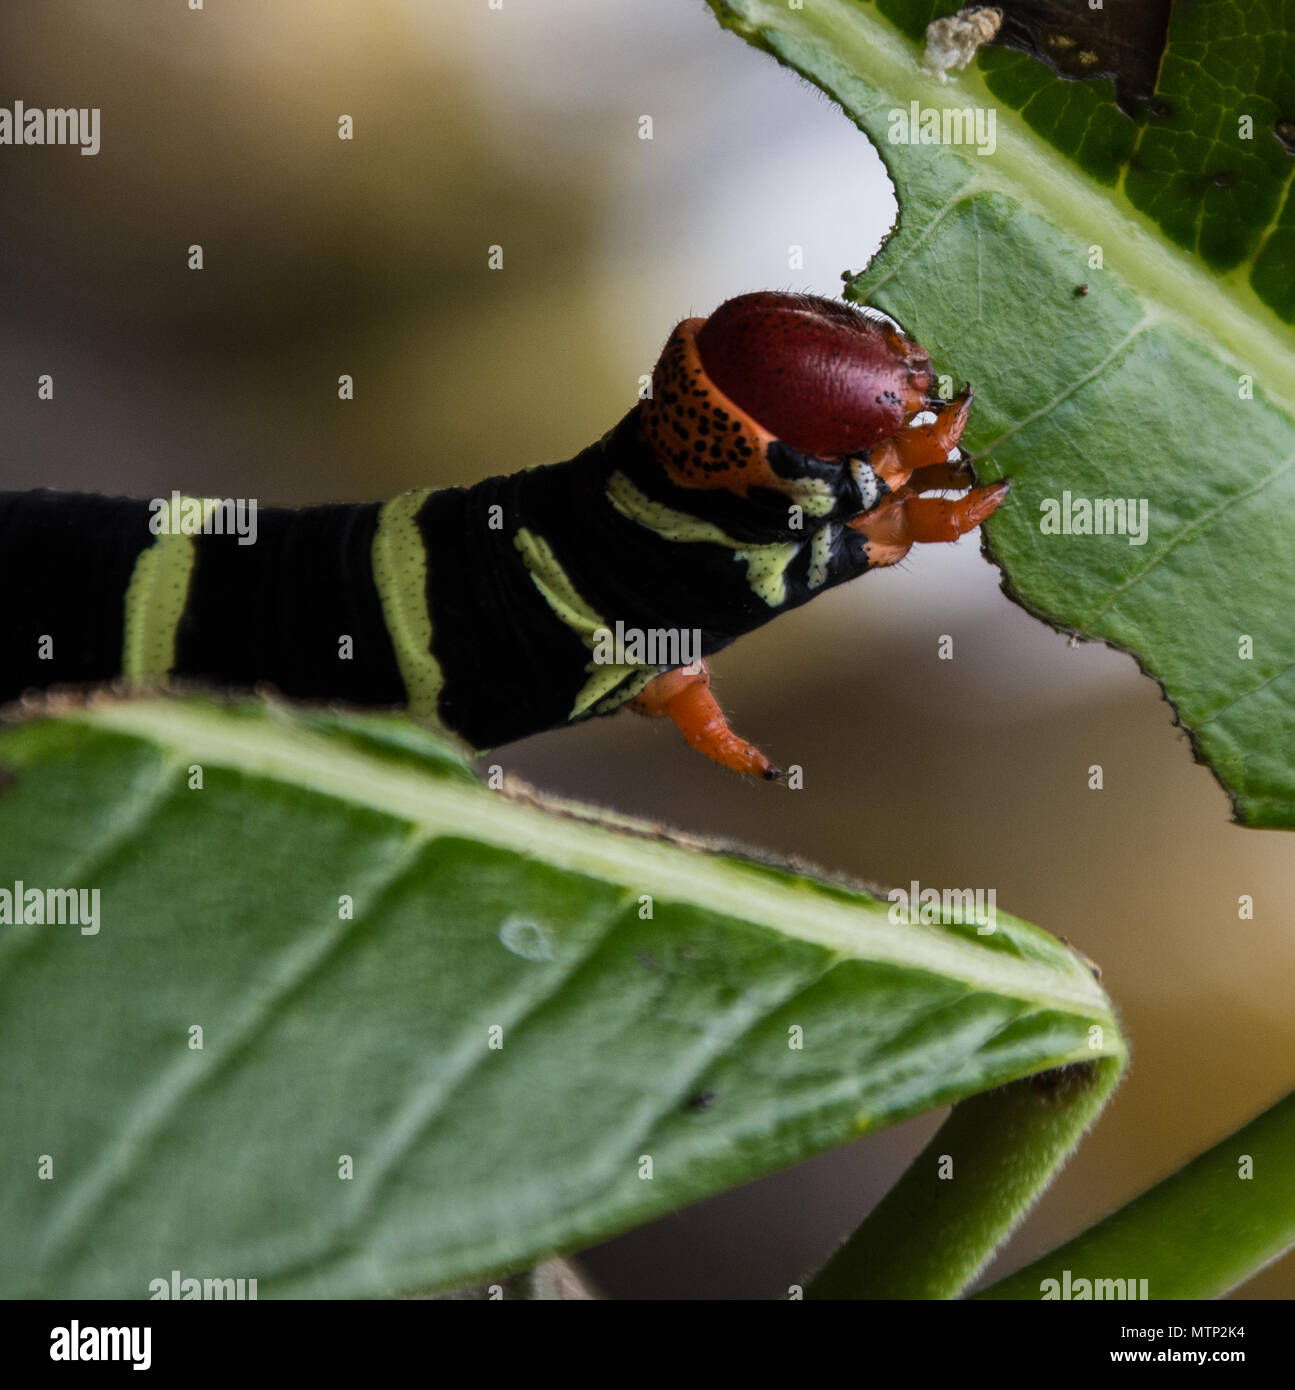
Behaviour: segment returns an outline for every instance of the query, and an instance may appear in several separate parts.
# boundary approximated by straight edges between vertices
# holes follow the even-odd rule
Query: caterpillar
[[[706,318],[686,318],[670,335],[644,398],[603,438],[567,461],[448,489],[407,493],[385,503],[254,509],[255,535],[239,534],[228,502],[179,497],[146,501],[47,491],[0,494],[0,557],[29,584],[29,600],[0,612],[0,701],[46,686],[116,681],[131,689],[181,681],[236,689],[270,685],[291,698],[403,709],[449,728],[479,750],[623,708],[672,720],[690,744],[728,769],[769,779],[782,776],[760,751],[731,730],[711,690],[707,658],[776,616],[868,570],[897,563],[914,543],[951,541],[976,527],[1001,504],[1009,485],[975,486],[958,446],[974,396],[969,385],[951,401],[938,398],[930,356],[885,313],[808,295],[761,291],[728,300]]]

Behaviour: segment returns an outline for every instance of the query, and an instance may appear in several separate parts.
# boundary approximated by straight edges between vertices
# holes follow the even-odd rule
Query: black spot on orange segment
[[[687,321],[675,331],[655,370],[652,396],[643,402],[640,414],[644,436],[675,483],[687,487],[725,487],[725,480],[761,457],[770,437],[748,415],[736,409],[712,383],[702,367],[692,335],[693,321]],[[745,478],[737,489],[745,491]]]

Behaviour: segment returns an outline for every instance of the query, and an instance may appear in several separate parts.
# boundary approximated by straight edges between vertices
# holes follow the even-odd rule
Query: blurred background
[[[864,265],[894,218],[890,182],[868,143],[819,93],[719,28],[701,0],[358,0],[219,0],[196,12],[177,0],[7,0],[0,17],[0,104],[102,107],[102,150],[0,148],[0,488],[57,487],[164,496],[174,488],[283,504],[372,499],[570,457],[621,417],[675,321],[756,287],[839,294],[842,271]],[[491,760],[546,789],[884,884],[994,886],[999,906],[1062,935],[1100,963],[1133,1045],[1133,1068],[1119,1096],[995,1267],[1002,1274],[1076,1233],[1272,1103],[1295,1084],[1295,926],[1288,911],[1295,840],[1229,825],[1227,801],[1130,657],[1067,641],[1007,601],[974,536],[832,593],[736,645],[713,663],[716,686],[736,728],[781,763],[805,767],[803,792],[747,783],[704,762],[664,723],[622,715],[501,749]],[[882,1195],[944,1117],[936,1113],[688,1210],[590,1251],[585,1266],[610,1297],[781,1297]],[[1295,1293],[1295,1259],[1255,1277],[1241,1295],[1286,1298]],[[54,375],[55,400],[37,401],[39,374]],[[354,376],[355,400],[337,400],[339,374]],[[1089,764],[1105,768],[1105,790],[1087,789]],[[940,636],[953,636],[955,660],[936,659]],[[1238,920],[1239,895],[1254,897],[1254,920]],[[339,115],[354,118],[354,140],[337,139]],[[503,247],[503,269],[487,269],[488,247]],[[203,246],[204,269],[187,269],[192,244]]]

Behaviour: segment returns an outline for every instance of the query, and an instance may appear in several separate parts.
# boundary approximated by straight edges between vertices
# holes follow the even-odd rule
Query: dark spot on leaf
[[[1087,0],[1005,0],[1001,5],[1005,19],[993,43],[1023,51],[1044,62],[1065,80],[1112,79],[1117,106],[1132,119],[1153,96],[1167,36],[1173,0],[1143,0],[1139,3],[1091,9]],[[1168,115],[1167,106],[1159,114]]]
[[[1086,297],[1089,293],[1089,287],[1086,283],[1076,286],[1073,292],[1076,297]]]
[[[690,1098],[685,1104],[684,1109],[694,1112],[700,1112],[710,1109],[716,1099],[715,1091],[706,1090]]]
[[[1279,120],[1274,124],[1273,132],[1277,140],[1281,143],[1287,154],[1295,156],[1295,120]]]
[[[1190,181],[1189,186],[1192,190],[1194,196],[1201,197],[1205,195],[1212,189],[1229,189],[1236,183],[1236,176],[1234,172],[1225,170],[1210,174],[1205,174]]]

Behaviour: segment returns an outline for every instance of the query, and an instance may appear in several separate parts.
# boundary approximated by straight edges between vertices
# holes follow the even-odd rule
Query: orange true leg
[[[925,425],[909,426],[899,431],[870,452],[869,461],[875,472],[894,490],[903,486],[914,472],[932,467],[943,468],[951,467],[947,457],[956,447],[966,425],[973,397],[972,389],[968,386],[961,394],[942,409],[935,420]]]
[[[965,490],[971,482],[970,466],[962,459],[922,467],[913,471],[904,491],[915,494],[930,491],[950,489]]]
[[[932,465],[943,464],[960,440],[966,425],[974,394],[969,386],[941,410],[934,421],[924,425],[910,426],[896,433],[891,440],[903,465],[911,471]]]
[[[904,499],[902,506],[908,537],[914,543],[937,542],[951,542],[977,527],[997,509],[1010,490],[1010,483],[1004,480],[992,485],[974,488],[957,499],[930,498],[913,496]]]
[[[731,730],[723,713],[709,689],[710,673],[704,661],[693,665],[665,672],[651,680],[630,706],[637,712],[649,716],[671,718],[689,744],[715,761],[737,772],[773,780],[782,776],[756,748]]]
[[[897,563],[914,543],[951,542],[978,526],[998,508],[1010,489],[1010,481],[1003,480],[992,485],[974,488],[956,499],[920,497],[906,490],[885,499],[875,508],[851,520],[848,524],[867,539],[869,562],[875,567]]]

